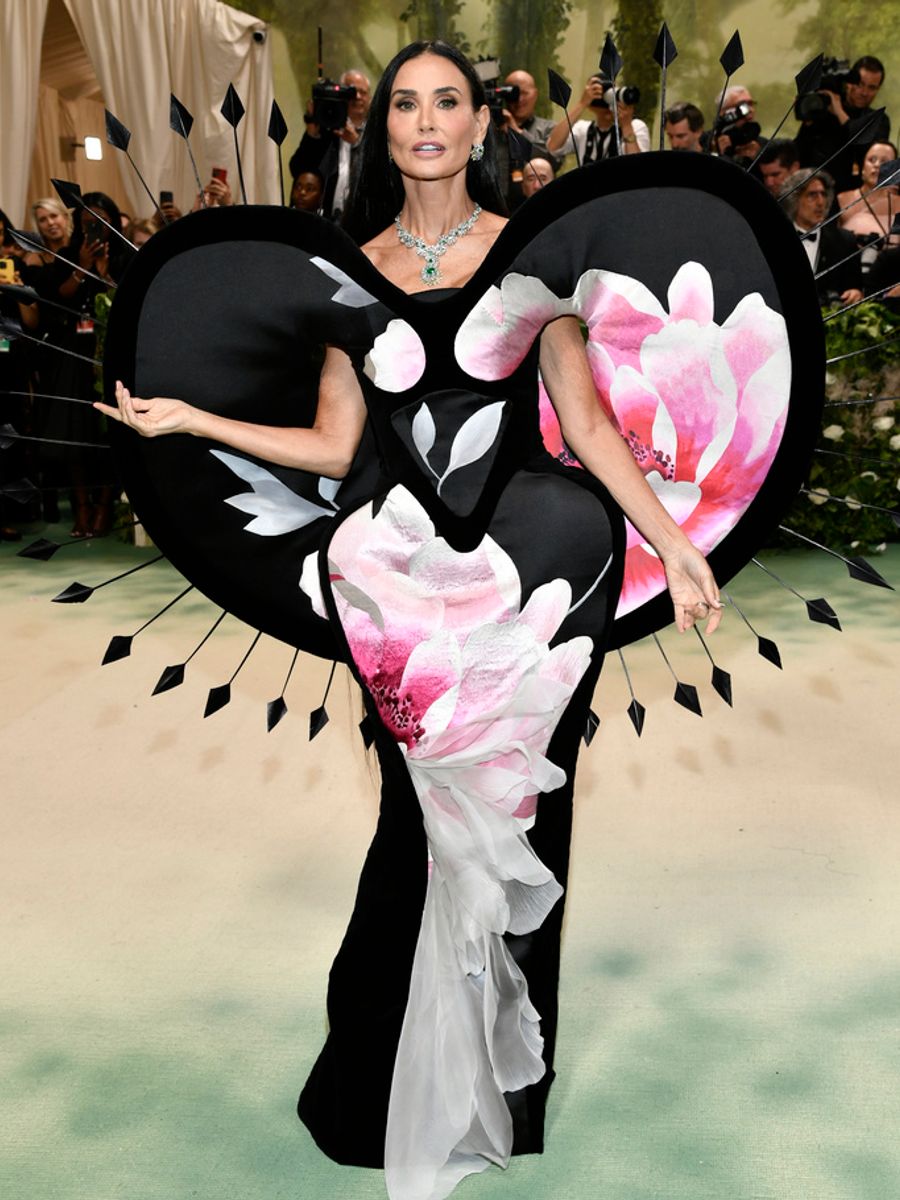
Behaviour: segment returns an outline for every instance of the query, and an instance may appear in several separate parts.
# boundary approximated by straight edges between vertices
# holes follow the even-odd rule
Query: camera
[[[733,157],[736,150],[750,143],[758,141],[761,133],[761,126],[756,122],[745,119],[752,115],[753,108],[750,102],[744,101],[721,111],[715,123],[714,136],[728,136],[731,145],[723,152],[726,157]]]
[[[264,44],[267,38],[267,31],[265,30],[258,29],[253,31],[252,36],[255,43],[260,44]]]
[[[517,85],[502,84],[504,85],[485,85],[485,98],[493,121],[498,125],[502,125],[504,121],[503,109],[519,100],[520,90]]]
[[[90,245],[96,242],[104,242],[108,241],[109,234],[102,222],[91,216],[85,216],[82,223],[84,239],[85,244]]]
[[[356,99],[357,89],[350,85],[344,85],[327,80],[323,80],[314,84],[312,89],[313,111],[310,121],[324,130],[335,131],[343,129],[347,122],[349,104]]]
[[[636,105],[640,99],[640,89],[635,86],[622,86],[618,87],[606,86],[603,97],[603,103],[610,108],[617,103],[627,106]],[[592,102],[592,106],[599,106],[598,102]]]
[[[830,111],[830,103],[828,97],[821,95],[820,91],[827,91],[842,95],[845,84],[859,82],[859,73],[851,69],[849,60],[831,57],[823,60],[822,75],[818,91],[808,93],[797,98],[794,108],[795,117],[801,121],[814,121],[819,120]]]

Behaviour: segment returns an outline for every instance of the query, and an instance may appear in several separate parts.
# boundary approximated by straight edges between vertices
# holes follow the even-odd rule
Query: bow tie
[[[819,235],[818,231],[810,233],[806,233],[803,235],[803,240],[810,243],[815,244],[817,240]]]

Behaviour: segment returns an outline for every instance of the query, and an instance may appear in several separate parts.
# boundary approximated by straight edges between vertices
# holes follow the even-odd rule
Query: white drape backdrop
[[[47,4],[47,0],[0,0],[0,204],[15,225],[21,225],[24,212],[31,153],[36,128],[42,40]]]
[[[208,180],[212,166],[226,167],[236,202],[240,197],[231,129],[219,112],[229,83],[233,83],[247,111],[237,131],[249,202],[278,203],[276,149],[265,137],[273,94],[268,40],[256,41],[254,33],[265,35],[265,23],[215,0],[65,0],[67,9],[97,73],[107,107],[132,131],[130,151],[155,196],[163,188],[174,192],[176,204],[187,212],[197,190],[182,140],[169,129],[169,94],[173,91],[195,116],[191,142],[202,178]],[[150,216],[150,201],[134,174],[123,172],[132,213]]]

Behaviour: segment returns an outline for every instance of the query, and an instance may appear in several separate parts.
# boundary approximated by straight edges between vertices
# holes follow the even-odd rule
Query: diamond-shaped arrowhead
[[[599,63],[599,69],[602,76],[614,83],[622,65],[622,60],[611,34],[607,32]]]
[[[48,561],[55,553],[60,548],[60,544],[40,537],[17,552],[18,556],[35,559],[43,561]]]
[[[370,748],[374,741],[374,728],[371,718],[366,714],[360,722],[358,727],[366,750]]]
[[[170,94],[170,114],[169,121],[171,129],[187,140],[193,124],[193,116],[186,107],[174,94]]]
[[[245,112],[244,107],[233,85],[230,83],[220,110],[222,114],[230,125],[235,129],[243,117]]]
[[[876,586],[894,590],[892,586],[862,557],[852,556],[846,561],[851,578]]]
[[[820,598],[806,602],[808,616],[811,621],[828,625],[842,632],[838,617],[825,598]]]
[[[783,669],[782,662],[779,649],[774,641],[758,635],[758,653],[765,659],[780,669]]]
[[[266,719],[267,725],[267,732],[271,732],[277,725],[288,711],[286,703],[281,696],[276,699],[268,702]]]
[[[184,680],[185,672],[185,663],[165,667],[151,694],[154,695],[170,690],[182,684]]]
[[[127,151],[130,140],[131,133],[124,124],[106,108],[105,113],[105,121],[107,142],[122,151]]]
[[[0,450],[6,450],[15,443],[16,437],[4,437],[3,434],[9,434],[16,435],[17,432],[10,423],[5,423],[0,426]]]
[[[63,603],[81,603],[85,601],[93,594],[94,588],[77,582],[74,582],[56,596],[52,598],[52,602]]]
[[[287,136],[288,128],[281,110],[277,102],[273,99],[267,132],[267,135],[276,145],[281,146]]]
[[[231,685],[228,683],[211,688],[209,692],[203,716],[205,718],[215,713],[228,704],[231,698]]]
[[[40,298],[39,294],[30,286],[5,283],[0,285],[0,289],[5,295],[25,304],[30,304],[39,302]]]
[[[591,708],[588,714],[585,728],[583,732],[583,739],[587,747],[590,746],[599,727],[600,723],[600,718]]]
[[[655,62],[662,68],[667,67],[677,56],[677,50],[667,25],[664,21],[657,39],[653,55]]]
[[[329,718],[324,705],[310,713],[309,724],[309,740],[311,741],[318,735],[328,722]]]
[[[729,706],[733,706],[732,680],[730,674],[714,664],[712,674],[712,685],[715,690]]]
[[[878,184],[883,186],[890,182],[896,184],[898,172],[900,172],[900,159],[896,159],[882,164],[879,169]]]
[[[820,85],[823,71],[824,55],[820,53],[807,64],[795,77],[795,83],[798,95],[803,95],[817,90]]]
[[[744,57],[740,35],[737,29],[726,46],[720,58],[720,63],[727,76],[733,75],[744,63]]]
[[[563,108],[567,108],[572,92],[571,87],[564,78],[551,68],[548,68],[548,92],[551,102]]]
[[[645,715],[646,711],[643,705],[634,698],[630,704],[627,711],[630,718],[639,737],[641,736],[644,725]]]
[[[18,503],[25,504],[30,500],[39,498],[41,492],[26,476],[19,479],[10,481],[0,487],[0,495],[5,496]]]
[[[697,691],[695,686],[678,681],[676,685],[674,696],[674,700],[679,704],[693,712],[697,715],[702,717],[702,712]]]
[[[513,161],[524,163],[528,162],[532,156],[533,144],[523,135],[511,129],[507,131],[507,136],[509,156]]]
[[[53,178],[51,178],[51,183],[56,191],[65,207],[72,209],[82,206],[78,203],[81,197],[81,189],[79,184],[75,182]]]
[[[133,636],[117,635],[111,639],[103,658],[101,665],[105,665],[129,656],[131,651]]]

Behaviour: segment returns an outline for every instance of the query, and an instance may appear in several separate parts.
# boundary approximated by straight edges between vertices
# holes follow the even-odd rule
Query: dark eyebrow
[[[433,95],[438,95],[450,93],[461,94],[460,89],[452,85],[448,85],[434,89]],[[407,88],[394,89],[392,96],[409,96],[413,97],[418,94],[415,89]]]

